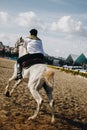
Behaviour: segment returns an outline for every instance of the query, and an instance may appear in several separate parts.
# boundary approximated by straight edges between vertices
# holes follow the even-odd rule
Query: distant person
[[[27,50],[27,54],[19,58],[18,57],[17,64],[17,78],[16,76],[15,80],[21,79],[22,77],[22,64],[23,62],[29,60],[27,61],[33,62],[33,59],[37,58],[41,59],[41,63],[44,62],[44,52],[42,43],[41,38],[40,40],[37,36],[38,31],[36,29],[32,29],[31,28],[29,37],[26,37],[24,40],[24,44],[23,45],[26,49]]]

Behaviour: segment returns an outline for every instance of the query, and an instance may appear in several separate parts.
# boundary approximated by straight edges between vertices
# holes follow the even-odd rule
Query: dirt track
[[[53,124],[50,123],[51,117],[50,109],[48,104],[48,100],[43,89],[39,92],[41,93],[43,98],[44,98],[44,102],[42,106],[41,110],[36,120],[30,121],[27,120],[28,117],[32,115],[36,108],[36,103],[33,98],[30,92],[27,87],[27,84],[23,82],[24,83],[20,84],[18,88],[16,88],[12,96],[12,97],[9,98],[5,96],[4,91],[5,91],[5,87],[7,84],[8,79],[10,78],[13,72],[13,69],[14,61],[4,59],[0,58],[0,130],[87,130],[87,79],[82,77],[76,76],[69,74],[67,74],[58,70],[55,70],[55,78],[54,95],[53,93],[54,97],[55,105],[54,103],[55,111],[55,123]]]

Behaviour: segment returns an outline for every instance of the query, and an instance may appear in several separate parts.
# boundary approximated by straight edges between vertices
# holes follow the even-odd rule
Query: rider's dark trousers
[[[31,63],[33,63],[33,59],[36,59],[35,63],[33,64],[37,63],[44,63],[45,60],[43,59],[45,59],[43,54],[39,53],[35,53],[37,54],[27,54],[19,58],[18,57],[17,64],[17,77],[14,79],[17,80],[22,78],[22,64],[23,62],[28,60],[29,61],[29,65],[34,65]],[[37,59],[41,59],[39,61],[41,62],[37,62]]]
[[[21,65],[24,61],[28,61],[27,60],[32,62],[34,58],[35,60],[35,58],[38,59],[36,58],[42,59],[40,60],[44,62],[44,58],[45,59],[43,54],[39,53],[35,53],[37,54],[27,54],[19,58],[18,57],[17,63]]]

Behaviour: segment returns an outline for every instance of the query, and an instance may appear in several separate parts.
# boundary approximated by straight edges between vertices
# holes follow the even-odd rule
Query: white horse
[[[9,90],[10,85],[11,81],[13,81],[17,75],[17,64],[15,64],[14,67],[14,72],[12,76],[9,80],[7,85],[5,89],[5,92],[6,96],[11,96],[14,90],[21,82],[22,81],[27,78],[28,80],[28,87],[33,97],[37,103],[37,108],[33,116],[29,117],[28,120],[33,119],[35,119],[37,116],[39,112],[40,108],[41,105],[43,100],[39,92],[39,90],[43,87],[49,100],[52,116],[51,122],[53,123],[55,119],[54,116],[53,98],[52,93],[53,93],[54,79],[54,71],[45,64],[37,64],[33,65],[27,69],[23,68],[23,73],[22,71],[23,78],[16,81],[16,82],[13,86],[11,90]],[[18,48],[19,53],[19,57],[20,57],[26,54],[26,50],[23,46],[23,42],[24,42],[22,39],[22,37],[18,39],[16,43]]]

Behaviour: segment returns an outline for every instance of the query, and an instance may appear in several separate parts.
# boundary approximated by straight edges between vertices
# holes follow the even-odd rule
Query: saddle
[[[41,64],[45,63],[43,59],[39,58],[33,58],[35,59],[24,61],[22,64],[22,68],[28,68],[35,64],[40,64],[41,62]]]

